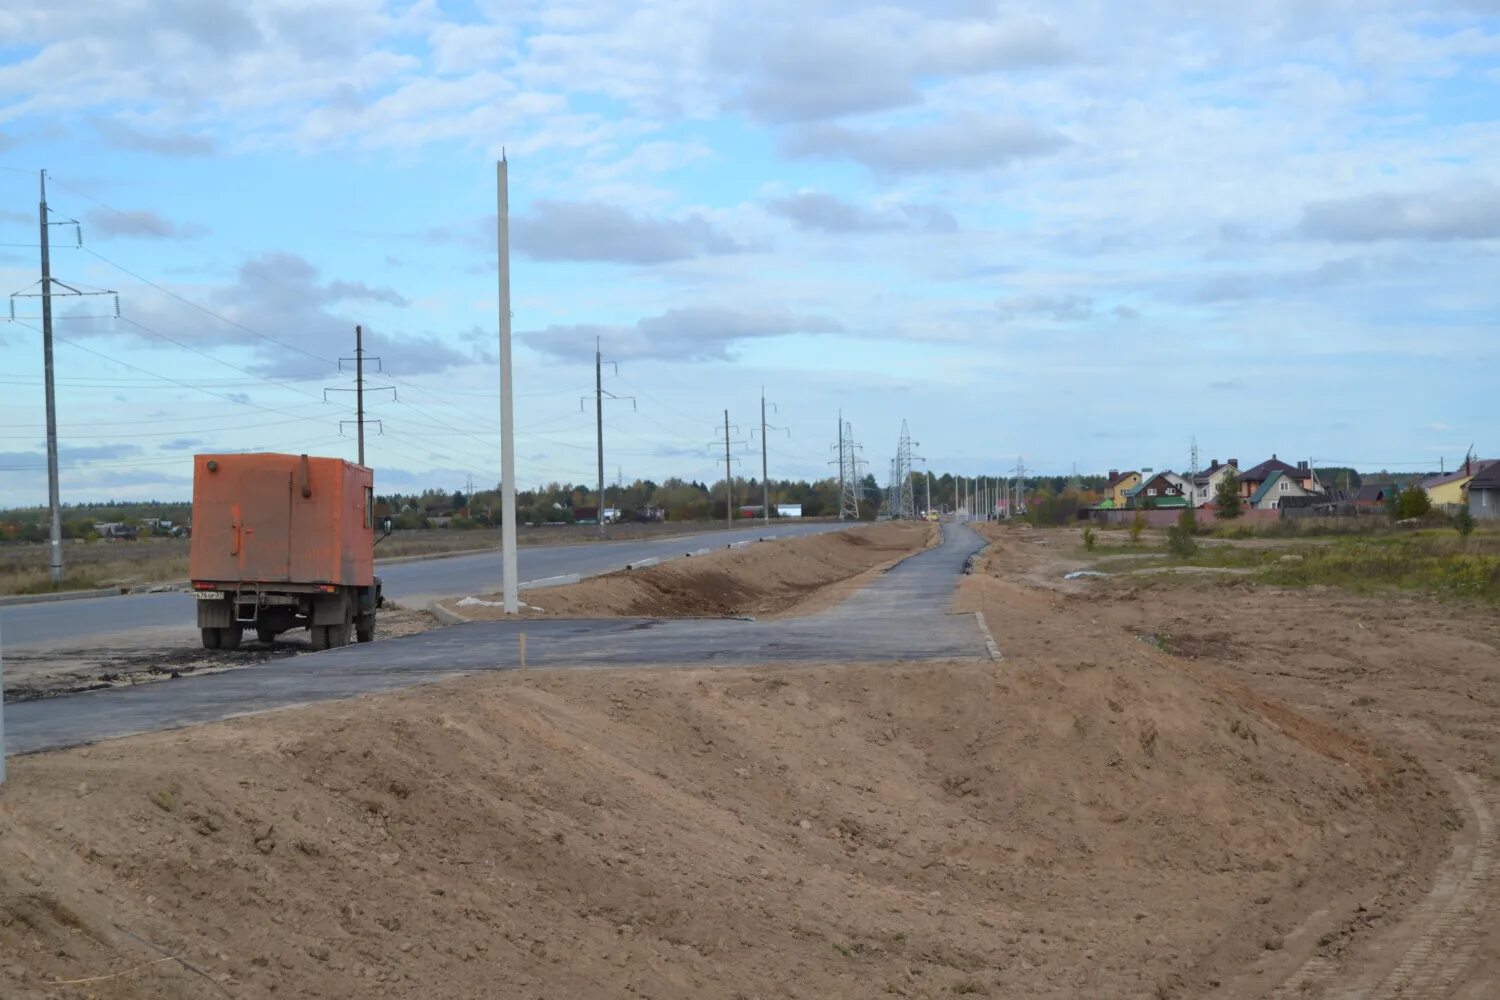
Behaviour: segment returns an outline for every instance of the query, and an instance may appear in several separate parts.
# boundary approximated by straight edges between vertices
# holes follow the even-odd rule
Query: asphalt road
[[[77,647],[81,638],[96,638],[101,642],[122,642],[154,630],[153,638],[163,638],[162,629],[180,630],[187,639],[196,634],[196,613],[190,598],[182,593],[166,592],[0,607],[0,631],[7,649],[37,651],[60,646]],[[570,574],[591,575],[623,568],[627,564],[651,558],[678,558],[686,553],[748,539],[790,537],[843,529],[849,525],[832,522],[793,522],[691,534],[673,538],[581,544],[518,547],[518,569],[522,583]],[[499,591],[501,584],[501,559],[499,552],[389,564],[376,568],[388,598],[422,608],[433,599]]]
[[[571,667],[736,664],[801,661],[852,662],[990,658],[985,635],[974,615],[951,612],[953,591],[966,559],[984,545],[980,536],[964,525],[944,524],[944,544],[910,557],[840,604],[814,616],[772,620],[551,620],[477,622],[411,636],[295,657],[246,668],[4,706],[6,747],[9,753],[35,752],[307,703],[412,686],[485,671],[517,669],[521,635],[526,634],[527,666]]]

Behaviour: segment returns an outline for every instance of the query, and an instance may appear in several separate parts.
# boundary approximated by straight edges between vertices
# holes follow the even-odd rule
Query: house
[[[1215,457],[1207,469],[1201,471],[1193,480],[1193,506],[1202,507],[1214,504],[1220,482],[1231,473],[1238,475],[1238,459],[1230,458],[1227,463],[1221,464]]]
[[[1126,507],[1126,491],[1132,489],[1140,484],[1141,474],[1135,471],[1121,473],[1117,470],[1111,469],[1103,491],[1106,501],[1112,501],[1111,507]]]
[[[1500,519],[1500,462],[1493,462],[1484,469],[1475,475],[1468,483],[1467,500],[1470,512],[1474,518],[1491,520]]]
[[[1395,485],[1387,483],[1379,484],[1363,484],[1355,494],[1353,501],[1357,510],[1366,512],[1383,510],[1391,496],[1400,491]]]
[[[1453,472],[1430,477],[1423,479],[1420,484],[1427,493],[1434,507],[1458,508],[1467,504],[1470,485],[1473,478],[1500,460],[1478,460],[1470,458],[1466,460],[1461,467]]]
[[[1313,498],[1319,493],[1305,488],[1296,476],[1296,469],[1291,474],[1278,470],[1271,473],[1248,499],[1247,504],[1252,509],[1274,510],[1298,506],[1310,506]]]
[[[1137,509],[1155,507],[1179,507],[1188,505],[1191,486],[1184,478],[1170,471],[1165,471],[1158,473],[1153,473],[1136,486],[1126,492],[1127,506]]]
[[[1275,473],[1280,473],[1287,479],[1300,487],[1304,494],[1323,493],[1323,488],[1307,461],[1299,461],[1295,466],[1280,460],[1274,453],[1270,459],[1240,473],[1241,496],[1250,499]]]

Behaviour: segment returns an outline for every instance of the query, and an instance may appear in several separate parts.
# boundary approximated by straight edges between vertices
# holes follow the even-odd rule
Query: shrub
[[[1084,546],[1087,551],[1094,551],[1096,543],[1096,534],[1092,526],[1084,526],[1082,533],[1082,537]]]
[[[1467,506],[1462,506],[1455,517],[1455,527],[1461,537],[1466,538],[1472,533],[1475,527],[1475,520]]]
[[[1177,558],[1188,558],[1196,552],[1198,546],[1194,536],[1197,530],[1197,523],[1193,510],[1189,507],[1184,507],[1180,513],[1176,523],[1168,531],[1168,549]]]
[[[1130,540],[1132,544],[1139,544],[1142,533],[1145,527],[1145,520],[1141,512],[1137,511],[1129,527]]]
[[[1196,535],[1199,531],[1199,527],[1194,510],[1190,507],[1185,507],[1181,509],[1178,518],[1178,526],[1189,536]]]

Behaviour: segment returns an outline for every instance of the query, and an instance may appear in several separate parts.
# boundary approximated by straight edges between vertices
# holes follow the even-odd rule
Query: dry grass
[[[66,574],[61,590],[72,590],[139,586],[187,579],[189,540],[181,538],[146,538],[133,541],[64,541],[63,561]],[[398,532],[378,544],[377,560],[499,548],[499,529],[462,531],[423,529]],[[37,544],[10,544],[0,546],[0,595],[43,593],[54,589],[50,582],[48,546]],[[630,540],[722,529],[722,521],[610,525],[607,530],[610,540]],[[523,528],[517,533],[520,545],[557,544],[586,544],[598,541],[598,527],[590,525],[571,525],[555,528]]]

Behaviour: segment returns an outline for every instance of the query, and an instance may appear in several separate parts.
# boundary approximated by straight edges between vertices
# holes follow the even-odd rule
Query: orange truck
[[[314,649],[347,645],[352,632],[361,643],[373,639],[376,611],[382,602],[380,579],[374,575],[375,515],[372,470],[340,459],[302,455],[260,454],[195,455],[190,573],[203,645],[210,649],[237,649],[247,628],[265,643],[294,628],[308,627]]]

